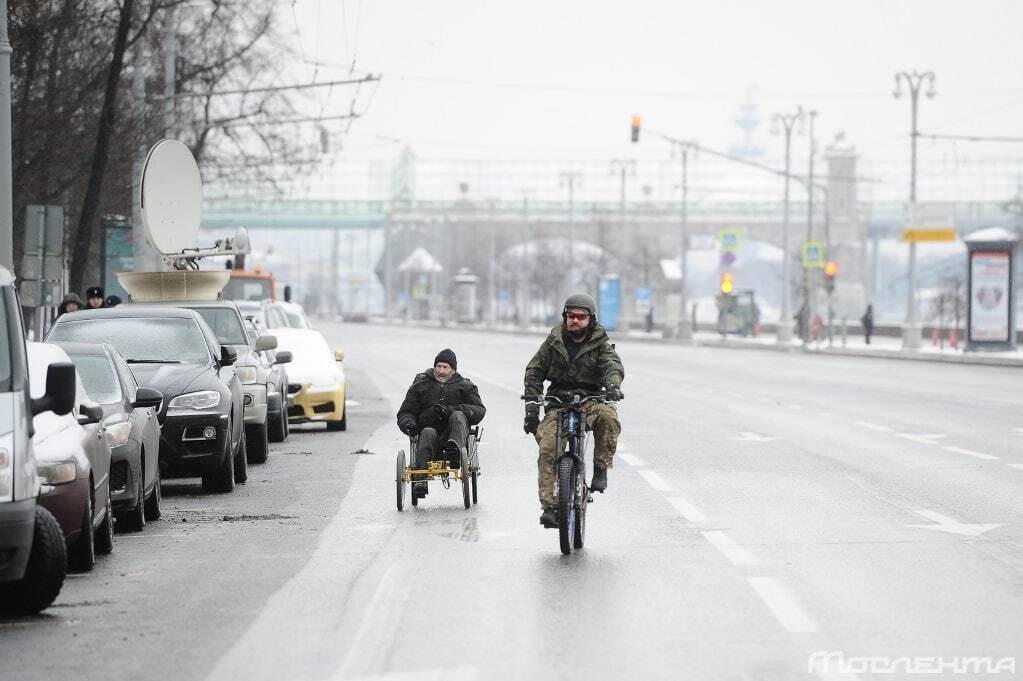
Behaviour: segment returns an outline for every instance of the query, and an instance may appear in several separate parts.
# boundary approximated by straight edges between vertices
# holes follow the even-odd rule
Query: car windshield
[[[309,325],[303,315],[299,313],[289,312],[288,311],[287,316],[290,328],[298,328],[302,329],[309,328]]]
[[[113,366],[106,355],[87,354],[89,355],[71,355],[72,360],[80,375],[86,393],[95,401],[101,404],[106,404],[118,402],[122,399],[120,385]]]
[[[212,330],[221,344],[236,345],[248,345],[245,334],[238,316],[234,309],[226,307],[221,308],[215,307],[198,307],[193,309],[200,314]]]
[[[195,363],[204,364],[210,361],[210,350],[198,325],[192,318],[123,317],[74,321],[58,321],[47,340],[52,341],[71,341],[97,343],[108,342],[115,346],[128,362],[167,363]]]
[[[11,351],[12,347],[17,347],[11,342],[10,333],[17,333],[18,329],[11,329],[7,322],[6,303],[2,296],[0,296],[0,392],[11,392],[11,370],[12,364]]]
[[[222,295],[224,299],[231,300],[262,301],[272,298],[271,283],[268,279],[233,276],[223,290]]]

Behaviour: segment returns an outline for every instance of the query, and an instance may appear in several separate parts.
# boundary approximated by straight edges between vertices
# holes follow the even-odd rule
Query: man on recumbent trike
[[[457,468],[462,457],[467,455],[468,428],[481,422],[486,412],[477,388],[471,381],[457,373],[457,361],[455,353],[449,349],[444,349],[436,356],[433,367],[417,375],[409,389],[397,415],[398,428],[411,437],[419,436],[412,468],[426,470],[429,461],[447,460],[452,468]],[[412,495],[423,496],[427,493],[427,484],[413,477]]]

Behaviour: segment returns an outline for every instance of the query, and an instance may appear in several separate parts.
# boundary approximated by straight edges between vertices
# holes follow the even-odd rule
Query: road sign
[[[721,267],[728,267],[732,265],[736,260],[736,256],[734,252],[726,252],[721,255],[720,261]]]
[[[718,231],[718,240],[721,253],[734,253],[739,250],[741,243],[741,234],[739,230],[733,229],[723,229]]]
[[[824,261],[824,244],[819,241],[810,241],[802,243],[802,264],[804,269],[819,268],[823,267]]]
[[[635,291],[635,300],[640,301],[649,300],[651,296],[651,292],[650,288],[646,287],[638,287]]]
[[[945,242],[954,241],[956,237],[956,232],[954,228],[923,228],[906,228],[901,231],[901,240],[907,242]]]

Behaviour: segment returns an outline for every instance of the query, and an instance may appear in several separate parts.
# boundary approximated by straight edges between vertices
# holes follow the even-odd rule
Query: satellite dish
[[[189,148],[178,140],[164,139],[153,146],[148,153],[142,173],[140,206],[142,223],[149,241],[158,252],[165,256],[179,254],[186,250],[195,249],[201,219],[202,183],[198,166]]]

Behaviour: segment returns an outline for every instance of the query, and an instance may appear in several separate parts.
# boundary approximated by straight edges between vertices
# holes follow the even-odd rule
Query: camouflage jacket
[[[537,395],[543,393],[545,380],[551,382],[548,391],[552,393],[578,392],[597,393],[604,387],[619,387],[624,377],[624,369],[620,358],[602,326],[596,325],[589,338],[571,361],[562,334],[563,326],[559,324],[553,328],[544,342],[530,361],[525,371],[524,386],[526,395]],[[535,405],[527,405],[526,414],[536,414],[540,409]]]

